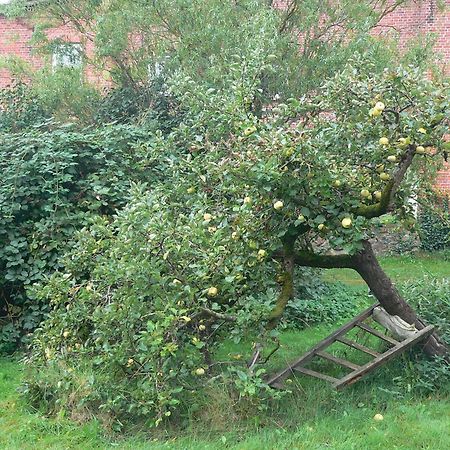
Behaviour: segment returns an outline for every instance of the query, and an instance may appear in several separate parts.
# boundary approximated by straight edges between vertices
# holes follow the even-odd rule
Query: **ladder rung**
[[[358,327],[365,331],[393,345],[397,345],[400,343],[394,339],[375,329],[364,323],[361,322],[357,324]]]
[[[343,337],[338,337],[336,340],[353,348],[357,349],[374,357],[377,357],[381,355],[377,352],[354,341],[347,339]]]
[[[354,370],[356,370],[360,368],[360,366],[344,359],[339,358],[329,353],[321,351],[318,351],[316,354],[321,357],[344,367]]]
[[[294,370],[303,374],[311,376],[327,381],[331,383],[335,383],[339,381],[339,380],[333,377],[317,372],[313,370],[302,367],[293,367]]]

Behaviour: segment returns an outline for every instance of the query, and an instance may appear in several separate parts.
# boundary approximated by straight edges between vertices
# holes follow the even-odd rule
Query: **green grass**
[[[427,276],[437,278],[450,278],[450,259],[445,259],[438,253],[434,254],[426,254],[380,257],[380,263],[382,267],[394,282],[400,282],[423,278]],[[357,272],[350,269],[331,269],[324,272],[323,278],[327,281],[340,281],[350,285],[360,286],[365,284]]]
[[[279,401],[271,404],[269,410],[261,413],[254,409],[249,409],[251,420],[242,415],[231,419],[233,404],[221,403],[221,397],[209,397],[203,403],[204,411],[194,415],[185,431],[164,434],[163,430],[133,433],[123,437],[105,436],[99,423],[92,421],[83,425],[78,425],[63,417],[48,418],[29,410],[17,390],[21,382],[23,367],[18,361],[0,358],[0,448],[5,450],[50,449],[150,449],[196,450],[211,449],[278,449],[402,449],[406,450],[421,449],[443,450],[450,447],[450,398],[443,392],[427,397],[409,394],[406,389],[399,393],[394,392],[390,380],[402,374],[407,357],[379,370],[365,380],[340,392],[333,391],[327,384],[308,378],[294,379],[292,392]],[[281,337],[283,348],[278,358],[290,359],[329,332],[328,327],[318,327],[299,332],[284,332]],[[378,413],[383,414],[384,420],[380,422],[373,421],[373,416]]]
[[[101,425],[94,420],[84,424],[77,424],[62,416],[49,418],[29,408],[18,392],[23,376],[24,367],[17,359],[0,359],[0,449],[11,450],[44,449],[116,449],[183,450],[234,449],[244,450],[323,449],[344,450],[359,449],[442,450],[450,448],[450,384],[431,396],[421,396],[408,388],[408,384],[414,377],[408,356],[402,356],[339,393],[321,381],[305,377],[292,380],[292,393],[270,403],[267,411],[259,412],[253,404],[239,406],[219,387],[198,393],[197,404],[183,430],[130,430],[126,436],[106,435]],[[382,265],[395,280],[402,281],[428,276],[439,277],[450,277],[450,263],[442,258],[425,255],[421,257],[387,257],[382,259]],[[269,370],[286,364],[335,329],[337,323],[307,328],[301,331],[283,331],[280,336],[281,348],[271,360]],[[328,271],[325,277],[354,285],[359,290],[359,281],[356,275],[342,271]],[[242,345],[230,343],[221,350],[222,356],[232,357],[242,352]],[[376,423],[372,417],[378,413],[383,414],[384,420]]]

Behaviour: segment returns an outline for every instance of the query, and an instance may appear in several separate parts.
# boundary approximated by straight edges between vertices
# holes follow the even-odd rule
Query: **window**
[[[82,45],[79,43],[60,43],[55,49],[52,56],[52,64],[53,70],[60,68],[81,68],[82,64]]]

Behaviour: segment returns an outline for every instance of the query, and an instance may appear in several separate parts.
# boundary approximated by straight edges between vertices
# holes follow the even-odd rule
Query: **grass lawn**
[[[434,254],[427,254],[396,256],[386,256],[379,259],[382,267],[391,278],[396,282],[401,282],[425,277],[446,278],[450,278],[450,257],[444,258],[438,253]],[[331,269],[324,271],[324,279],[328,281],[340,281],[352,285],[364,285],[364,282],[356,271],[349,269]]]
[[[270,404],[267,411],[258,412],[252,405],[236,414],[235,404],[218,389],[207,394],[199,393],[200,409],[194,412],[184,432],[143,430],[123,436],[106,436],[99,422],[93,421],[81,426],[64,417],[48,418],[28,408],[18,391],[23,375],[23,365],[16,359],[0,359],[0,450],[45,449],[150,449],[198,450],[219,449],[262,450],[305,449],[361,450],[390,449],[412,450],[416,449],[447,450],[450,446],[450,379],[448,388],[425,397],[409,391],[407,375],[411,369],[408,356],[403,356],[376,371],[360,382],[340,392],[333,391],[326,383],[308,378],[300,378],[292,383],[292,393]],[[382,258],[382,265],[395,280],[402,281],[427,276],[450,277],[450,262],[438,257],[424,256],[419,258],[403,257]],[[300,331],[283,331],[280,337],[282,348],[271,361],[271,366],[283,366],[336,328],[336,324],[313,327]],[[329,280],[338,280],[354,285],[360,284],[356,273],[329,270],[324,276]],[[239,353],[239,346],[230,344],[224,351],[231,355]],[[377,423],[372,417],[379,412],[385,419]]]

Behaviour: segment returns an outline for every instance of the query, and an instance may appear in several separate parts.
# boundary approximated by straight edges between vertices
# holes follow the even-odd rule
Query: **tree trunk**
[[[353,257],[354,263],[353,268],[360,274],[384,309],[391,315],[397,315],[410,324],[412,324],[419,330],[426,326],[419,318],[412,307],[404,300],[389,278],[380,266],[369,241],[364,241],[364,249]],[[432,334],[425,343],[424,347],[424,351],[431,356],[448,356],[448,351],[446,345],[442,342],[437,334]]]

